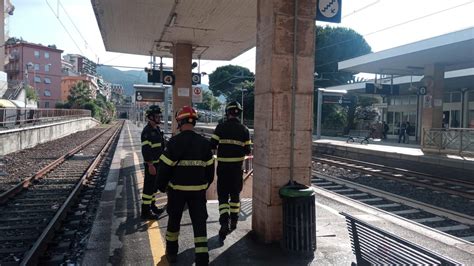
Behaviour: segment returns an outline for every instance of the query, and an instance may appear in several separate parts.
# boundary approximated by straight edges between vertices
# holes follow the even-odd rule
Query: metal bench
[[[346,141],[346,143],[352,143],[357,141],[358,142],[362,144],[369,144],[370,135],[368,130],[350,130],[349,133],[348,138]]]
[[[460,265],[460,263],[426,249],[420,246],[402,239],[388,232],[370,225],[348,214],[342,212],[341,215],[345,216],[351,240],[352,248],[357,260],[357,265]]]

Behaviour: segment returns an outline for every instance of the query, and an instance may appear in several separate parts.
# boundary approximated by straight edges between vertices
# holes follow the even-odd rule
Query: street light
[[[243,117],[244,101],[244,92],[248,91],[248,90],[243,88],[242,86],[240,89],[242,93],[241,102],[242,107],[241,120],[242,124],[244,122]]]

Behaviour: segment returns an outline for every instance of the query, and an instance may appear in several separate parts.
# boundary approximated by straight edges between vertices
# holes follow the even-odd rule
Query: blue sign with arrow
[[[316,19],[318,21],[330,22],[335,23],[340,23],[341,21],[341,14],[342,0],[318,0]]]

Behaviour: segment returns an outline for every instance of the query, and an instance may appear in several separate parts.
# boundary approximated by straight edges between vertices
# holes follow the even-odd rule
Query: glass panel
[[[44,96],[51,96],[51,92],[47,89],[45,89],[44,94]]]
[[[36,58],[40,58],[40,52],[38,51],[34,51],[34,55]]]
[[[403,96],[401,100],[402,101],[402,105],[408,105],[409,103],[409,96]]]
[[[416,105],[417,103],[417,96],[413,95],[409,97],[409,104]]]
[[[47,59],[49,58],[49,52],[45,52],[44,54],[44,58]]]
[[[451,99],[453,103],[458,102],[462,101],[461,100],[461,93],[459,92],[453,92],[451,96],[453,98]]]
[[[467,125],[471,128],[474,128],[474,110],[469,110],[468,117],[468,121],[469,125]]]
[[[38,64],[34,64],[34,70],[38,70],[36,71],[40,70],[40,65]]]
[[[45,77],[44,79],[44,83],[48,84],[52,83],[51,82],[50,78]]]
[[[51,64],[47,64],[44,66],[45,72],[49,72],[50,70],[50,68]]]
[[[450,93],[444,93],[443,98],[443,102],[447,103],[451,102],[450,95],[451,97]]]
[[[401,101],[400,97],[396,97],[395,99],[394,97],[394,105],[401,105]]]
[[[451,128],[459,128],[460,126],[460,122],[459,124],[460,118],[460,111],[458,110],[451,110],[450,118],[451,122]]]
[[[474,91],[469,91],[468,94],[468,100],[470,101],[474,101]]]
[[[39,77],[34,77],[34,81],[37,83],[41,82],[41,78]]]

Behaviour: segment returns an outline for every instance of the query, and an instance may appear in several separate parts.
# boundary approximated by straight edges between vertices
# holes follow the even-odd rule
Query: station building
[[[389,126],[389,138],[397,136],[402,122],[409,121],[412,128],[409,134],[418,140],[421,140],[422,130],[421,124],[423,109],[431,107],[441,107],[442,113],[437,119],[441,128],[447,129],[460,128],[474,128],[474,27],[450,33],[409,44],[339,62],[339,70],[373,74],[376,78],[365,82],[335,86],[326,89],[346,91],[358,95],[377,97],[380,103],[373,106],[378,110],[380,121],[386,121]],[[442,96],[436,99],[429,95],[424,95],[427,83],[432,82],[433,76],[424,72],[431,64],[444,69],[442,74],[443,80],[441,88]]]

